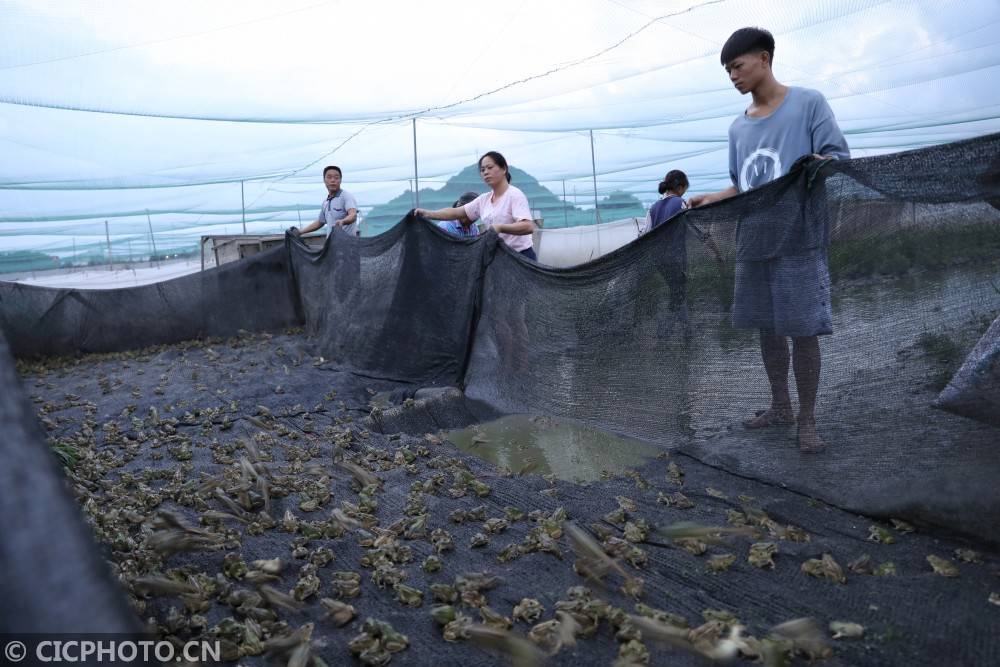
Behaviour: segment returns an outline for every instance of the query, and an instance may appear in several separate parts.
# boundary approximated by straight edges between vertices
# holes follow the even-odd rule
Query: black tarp
[[[6,633],[117,633],[125,635],[139,631],[139,623],[110,574],[108,566],[97,549],[53,457],[46,444],[33,411],[22,390],[4,337],[0,332],[0,460],[0,513],[3,529],[0,538],[0,567],[4,573],[0,580],[0,629]]]

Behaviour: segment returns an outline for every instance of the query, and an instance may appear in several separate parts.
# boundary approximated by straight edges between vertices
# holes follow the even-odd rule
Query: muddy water
[[[551,474],[568,481],[592,481],[598,479],[602,472],[619,473],[639,466],[659,453],[660,449],[646,442],[623,437],[570,421],[547,417],[516,414],[503,417],[495,421],[444,433],[444,437],[461,449],[499,466],[506,467],[514,473]]]

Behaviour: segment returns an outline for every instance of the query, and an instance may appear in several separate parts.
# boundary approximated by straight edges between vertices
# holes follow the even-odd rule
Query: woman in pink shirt
[[[458,208],[447,208],[431,211],[424,209],[415,209],[414,214],[433,220],[457,220],[464,214],[471,220],[482,220],[488,228],[492,228],[509,247],[532,260],[537,260],[533,247],[532,234],[535,228],[526,196],[517,187],[510,185],[511,177],[507,162],[501,154],[491,150],[480,158],[479,163],[481,178],[492,190],[479,196],[475,200]]]

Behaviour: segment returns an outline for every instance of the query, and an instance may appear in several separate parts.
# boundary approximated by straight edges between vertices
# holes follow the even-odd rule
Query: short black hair
[[[773,35],[767,30],[756,27],[745,27],[734,32],[725,43],[722,49],[720,59],[723,66],[737,57],[750,53],[755,53],[763,51],[769,53],[769,62],[773,64],[775,44]]]
[[[453,203],[453,208],[458,208],[463,206],[474,201],[478,197],[478,193],[469,191],[463,194]]]
[[[324,179],[328,171],[335,170],[342,178],[343,173],[340,167],[333,165],[329,165],[324,168],[323,173]]]
[[[669,191],[675,191],[679,188],[689,186],[689,182],[688,178],[684,172],[680,170],[671,170],[658,185],[658,192],[662,195]]]

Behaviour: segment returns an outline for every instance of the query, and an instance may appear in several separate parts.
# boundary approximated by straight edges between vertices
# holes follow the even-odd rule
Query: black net
[[[4,600],[0,614],[0,628],[9,633],[43,632],[54,633],[135,633],[139,627],[138,620],[127,606],[112,581],[107,564],[95,548],[77,505],[65,486],[54,458],[45,445],[37,420],[21,389],[5,340],[0,333],[0,429],[4,464],[0,469],[3,492],[0,496],[0,514],[3,518],[3,537],[0,541],[0,565],[5,573],[0,582],[0,594]]]
[[[456,384],[461,379],[477,304],[482,273],[484,242],[448,238],[446,233],[435,228],[420,228],[408,220],[376,238],[357,238],[337,230],[321,251],[312,251],[298,239],[289,238],[296,280],[309,333],[316,339],[319,352],[347,370],[405,381],[432,384]]]
[[[317,597],[337,597],[332,571],[360,572],[362,595],[344,601],[410,636],[410,647],[396,657],[405,664],[499,662],[466,642],[446,643],[428,614],[431,586],[486,569],[503,580],[484,602],[506,617],[524,596],[538,599],[550,620],[558,600],[577,610],[566,588],[581,584],[567,536],[555,537],[557,554],[531,547],[531,537],[558,508],[621,556],[627,574],[644,579],[643,603],[676,614],[692,627],[732,613],[761,638],[773,624],[799,616],[864,624],[865,639],[835,646],[842,664],[990,664],[999,649],[991,620],[1000,509],[998,427],[931,407],[978,339],[977,351],[952,383],[982,412],[997,403],[993,378],[1000,297],[1000,212],[989,202],[1000,194],[995,172],[1000,136],[900,155],[806,166],[761,190],[687,214],[624,248],[583,266],[556,270],[530,262],[489,236],[459,241],[410,216],[385,236],[359,240],[336,233],[318,254],[294,241],[270,258],[275,270],[252,276],[251,261],[232,266],[228,305],[203,292],[185,302],[193,313],[213,308],[224,325],[107,334],[54,320],[60,339],[28,333],[57,295],[3,285],[3,326],[19,356],[93,350],[128,350],[197,335],[268,330],[304,321],[309,336],[256,334],[91,357],[24,364],[20,371],[43,415],[51,444],[75,457],[71,477],[89,521],[143,618],[153,617],[163,637],[227,636],[251,662],[261,649],[247,635],[280,636],[312,620],[317,654],[340,663],[360,621],[339,629],[325,619]],[[583,485],[500,471],[425,433],[516,412],[559,417],[650,442],[664,454],[627,474]],[[803,339],[822,333],[816,422],[829,447],[818,455],[799,452],[795,424],[748,430],[740,423],[772,400],[757,332],[769,322],[777,333]],[[157,511],[167,510],[222,541],[201,552],[153,550]],[[610,615],[593,636],[555,655],[553,663],[610,663],[628,637]],[[687,520],[718,527],[752,523],[758,532],[713,543],[677,542],[654,528]],[[309,589],[314,558],[319,588],[298,611],[252,595],[263,580],[283,592]],[[613,573],[592,593],[629,613],[638,609]],[[345,456],[381,479],[382,490],[366,494],[335,461]],[[150,594],[146,575],[198,583],[182,598]],[[700,664],[701,658],[657,646],[646,637],[652,664]],[[824,553],[841,563],[846,583],[807,576]],[[438,549],[434,529],[449,531],[456,549],[443,551],[438,573],[419,566]],[[292,564],[268,582],[252,561],[279,557]],[[421,609],[404,606],[409,590],[391,585],[394,577],[424,593]],[[346,530],[330,516],[334,507],[368,528]],[[796,402],[796,354],[788,342],[790,398]],[[476,619],[489,618],[472,595],[459,609]],[[776,549],[773,569],[756,558],[768,542]],[[14,444],[40,451],[39,435],[29,433]],[[101,323],[129,325],[126,316],[107,310]],[[425,387],[452,384],[465,391],[430,394]],[[6,515],[4,529],[38,533]],[[254,474],[270,480],[268,507]],[[394,397],[389,407],[372,403],[383,393]],[[382,552],[365,542],[383,536]],[[25,402],[16,388],[4,400]],[[818,316],[799,316],[819,304]]]
[[[280,248],[259,254],[237,264],[230,264],[164,282],[131,288],[101,290],[44,288],[0,281],[0,329],[7,337],[13,353],[19,357],[31,357],[115,351],[186,340],[199,337],[236,335],[240,330],[269,331],[296,325],[300,319],[287,253]]]

